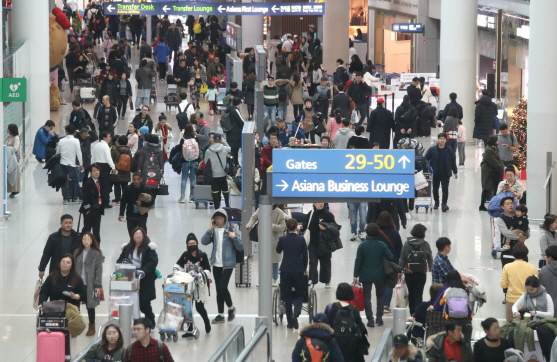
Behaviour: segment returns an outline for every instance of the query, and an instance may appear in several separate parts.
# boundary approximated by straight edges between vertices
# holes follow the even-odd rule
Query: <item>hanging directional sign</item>
[[[325,11],[325,4],[297,3],[250,3],[226,4],[222,3],[212,4],[210,3],[200,4],[184,1],[179,2],[123,3],[108,2],[104,3],[104,13],[108,15],[216,15],[319,15],[324,15]]]
[[[274,149],[273,154],[272,191],[272,198],[300,198],[351,199],[414,198],[414,150],[292,150]]]

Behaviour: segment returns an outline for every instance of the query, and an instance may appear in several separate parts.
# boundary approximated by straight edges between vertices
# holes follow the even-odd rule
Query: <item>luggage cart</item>
[[[61,339],[64,339],[65,351],[64,361],[71,361],[70,339],[70,335],[68,327],[68,321],[65,314],[65,302],[64,307],[57,301],[52,302],[44,302],[42,308],[37,313],[36,332],[37,330],[37,353],[46,354],[58,354],[55,347],[62,343]],[[60,308],[54,313],[47,312],[52,305],[55,309]],[[48,350],[43,350],[43,347],[48,347]],[[45,340],[41,342],[42,338]],[[63,337],[59,334],[62,333]]]
[[[152,77],[152,82],[150,99],[151,103],[157,104],[157,87],[156,76],[154,77]]]
[[[195,325],[193,317],[193,302],[195,298],[194,294],[196,289],[197,276],[194,276],[194,281],[190,283],[167,283],[167,278],[172,277],[172,273],[165,277],[163,286],[164,304],[164,319],[162,320],[163,328],[159,328],[160,339],[163,341],[167,338],[172,339],[175,343],[178,339],[178,331],[188,331],[191,325],[191,336],[198,340],[200,334],[199,330]]]
[[[172,107],[176,107],[176,110],[181,101],[181,100],[177,92],[177,85],[175,84],[168,84],[167,87],[165,99],[166,110],[168,110],[172,108]]]
[[[428,183],[428,185],[424,188],[416,191],[415,208],[417,214],[420,207],[424,207],[427,215],[430,208],[432,208],[433,201],[432,192],[432,172],[426,173],[424,171],[424,175]]]
[[[133,304],[133,311],[132,315],[133,319],[140,318],[139,301],[140,279],[144,276],[144,272],[136,269],[135,265],[129,264],[116,264],[115,272],[111,276],[109,284],[109,301],[108,305],[109,311],[109,320],[119,318],[119,304]]]

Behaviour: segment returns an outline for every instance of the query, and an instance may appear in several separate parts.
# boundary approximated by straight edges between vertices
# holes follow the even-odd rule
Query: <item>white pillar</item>
[[[257,45],[263,45],[263,25],[264,21],[263,16],[252,15],[248,16],[242,15],[242,49],[237,49],[241,52],[248,47],[254,47]],[[263,2],[263,1],[242,0],[242,3]]]
[[[528,112],[527,186],[528,194],[527,201],[530,206],[529,217],[542,220],[546,210],[546,192],[542,190],[547,175],[546,166],[546,158],[547,152],[552,152],[553,161],[557,160],[557,145],[553,136],[557,131],[557,125],[553,121],[557,115],[552,105],[555,100],[552,96],[551,85],[557,83],[557,69],[551,66],[551,60],[557,56],[557,45],[547,39],[547,31],[552,23],[546,23],[557,16],[557,2],[552,1],[548,2],[533,1],[530,6],[529,88]],[[554,171],[552,183],[551,213],[557,213],[557,179]]]
[[[4,188],[7,185],[4,185],[4,159],[0,153],[0,175],[3,175],[0,178],[0,190],[3,190],[0,193],[0,198],[2,197]],[[2,106],[0,109],[0,135],[3,145],[4,143],[4,126],[3,111],[4,107]],[[0,41],[0,55],[3,55],[0,59],[4,60],[3,53],[3,45]],[[4,74],[3,69],[3,61],[0,61],[0,74]],[[3,39],[3,26],[0,26],[0,39]],[[0,215],[2,215],[4,209],[2,204],[2,211],[0,211]]]
[[[45,1],[27,0],[21,0],[14,4],[12,12],[12,34],[14,43],[21,42],[29,40],[29,48],[33,58],[28,81],[28,99],[30,102],[30,121],[31,129],[35,131],[41,126],[50,118],[50,89],[49,46],[49,2]],[[33,19],[33,26],[29,26],[29,19]],[[28,140],[28,144],[34,141]]]
[[[470,141],[474,126],[474,119],[476,83],[476,49],[478,0],[455,1],[451,0],[442,0],[441,5],[440,64],[440,107],[449,102],[449,94],[453,92],[457,93],[457,101],[463,108],[464,117],[463,122],[468,131]]]
[[[349,45],[349,32],[350,10],[350,0],[329,0],[325,2],[325,13],[323,17],[323,39],[321,39],[323,48],[323,68],[327,70],[328,74],[332,74],[336,68],[336,60],[344,55],[344,61],[348,63]],[[361,60],[365,63],[365,58]]]

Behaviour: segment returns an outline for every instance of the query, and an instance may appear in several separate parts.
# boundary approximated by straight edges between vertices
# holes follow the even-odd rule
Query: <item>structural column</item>
[[[533,1],[530,5],[530,34],[529,57],[528,103],[527,172],[527,201],[529,206],[529,218],[542,219],[546,211],[546,193],[543,189],[547,175],[547,153],[551,151],[553,161],[557,160],[557,143],[553,137],[557,132],[557,125],[554,121],[557,114],[555,109],[551,86],[557,83],[557,69],[552,65],[552,61],[557,55],[557,44],[548,40],[548,31],[551,26],[551,22],[557,15],[557,2],[553,1],[547,2]],[[554,171],[551,186],[552,192],[551,203],[551,213],[557,213],[557,181]]]
[[[242,15],[242,49],[237,49],[241,52],[248,47],[254,47],[257,45],[263,45],[263,26],[264,20],[262,15],[249,15],[251,16]],[[263,1],[242,0],[242,3],[265,2]]]
[[[478,0],[455,1],[451,0],[442,0],[441,5],[440,64],[440,105],[444,105],[449,102],[449,94],[453,92],[457,93],[457,101],[463,108],[464,117],[463,122],[471,136],[474,126],[474,119],[476,83],[476,62],[477,14]]]
[[[323,51],[323,68],[327,70],[329,74],[333,74],[336,68],[336,60],[341,57],[345,62],[349,62],[349,32],[350,10],[350,0],[335,0],[333,1],[325,1],[325,13],[323,17],[323,37],[322,41]]]
[[[14,44],[20,44],[28,40],[33,59],[30,69],[30,77],[27,82],[28,92],[28,99],[31,103],[30,108],[30,128],[35,131],[47,121],[50,117],[50,100],[49,96],[50,92],[49,45],[49,1],[21,0],[14,4],[12,11],[12,35]],[[29,26],[29,19],[33,19],[33,26]]]

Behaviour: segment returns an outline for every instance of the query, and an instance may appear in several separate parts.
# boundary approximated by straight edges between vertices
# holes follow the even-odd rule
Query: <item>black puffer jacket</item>
[[[322,224],[326,230],[319,230],[320,237],[318,249],[318,254],[321,255],[328,252],[333,252],[342,248],[343,247],[342,243],[340,239],[340,233],[341,225],[339,225],[335,222],[323,222]]]
[[[355,104],[361,104],[367,102],[368,97],[371,93],[371,88],[367,84],[367,83],[363,81],[360,84],[356,81],[352,81],[348,89],[347,93],[351,98]]]
[[[147,302],[156,299],[156,295],[155,282],[157,278],[156,273],[156,268],[158,264],[158,256],[155,250],[157,246],[155,243],[150,241],[149,237],[147,237],[143,244],[141,260],[141,267],[138,269],[142,271],[146,274],[140,281],[140,291],[139,296],[140,302]],[[131,254],[135,250],[128,244],[122,244],[122,251],[116,263],[122,263],[126,259],[131,260]]]
[[[48,170],[47,182],[50,187],[55,188],[57,192],[67,180],[67,176],[62,170],[60,162],[61,156],[59,155],[55,155],[48,160],[43,168]]]
[[[402,129],[406,130],[411,129],[413,134],[415,133],[415,126],[416,120],[418,115],[416,109],[409,103],[403,103],[395,110],[395,124],[398,132]]]
[[[492,102],[490,97],[485,95],[480,98],[480,100],[476,101],[475,118],[474,120],[475,124],[473,132],[473,138],[478,139],[486,140],[489,136],[493,134],[493,126],[494,118],[496,115],[496,107]]]
[[[242,134],[244,122],[240,114],[240,110],[234,106],[230,106],[226,109],[226,113],[230,113],[230,119],[233,125],[232,131],[226,132],[226,138],[227,142],[231,147],[235,147],[237,148],[241,147],[242,143]]]

